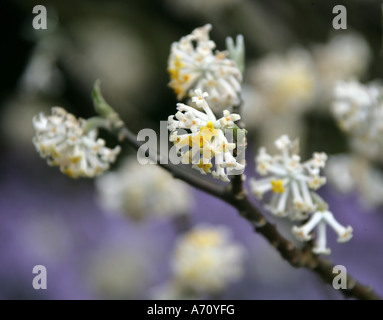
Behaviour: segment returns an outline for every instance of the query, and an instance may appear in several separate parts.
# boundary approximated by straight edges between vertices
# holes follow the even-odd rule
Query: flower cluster
[[[321,100],[325,99],[324,103],[328,104],[328,99],[331,99],[333,86],[340,80],[349,80],[355,78],[359,79],[364,75],[368,68],[371,58],[371,50],[366,40],[361,36],[355,33],[350,33],[348,34],[338,34],[331,38],[329,42],[323,45],[316,45],[313,49],[313,54],[318,82],[319,88],[317,89],[318,93],[318,99]]]
[[[260,179],[251,179],[252,192],[259,198],[263,198],[264,194],[270,191],[273,193],[270,203],[267,208],[270,212],[278,216],[283,217],[289,216],[293,220],[301,220],[307,218],[308,214],[317,208],[309,189],[316,190],[326,183],[326,178],[320,175],[320,169],[324,167],[328,156],[324,153],[314,153],[313,158],[303,163],[296,151],[296,144],[290,141],[289,136],[283,135],[275,143],[276,147],[280,150],[281,154],[274,156],[269,155],[265,148],[261,148],[256,158],[257,165],[256,169],[259,174],[267,177]]]
[[[309,52],[296,48],[289,51],[284,55],[272,54],[268,55],[251,67],[249,72],[251,81],[257,90],[258,105],[253,108],[260,108],[259,112],[272,114],[285,114],[294,111],[300,111],[306,108],[312,104],[315,93],[315,76],[313,70],[313,63]]]
[[[343,35],[337,35],[324,44],[316,44],[309,50],[298,47],[292,48],[284,53],[270,53],[254,63],[250,62],[247,71],[250,84],[244,85],[242,95],[244,100],[242,114],[248,129],[256,129],[259,133],[263,145],[271,146],[275,138],[283,133],[287,133],[291,136],[304,136],[301,118],[302,113],[307,111],[315,106],[316,111],[326,111],[333,97],[333,89],[337,81],[362,77],[368,67],[371,53],[368,43],[365,39],[357,34],[350,33]]]
[[[281,217],[288,217],[293,220],[300,220],[309,219],[305,224],[299,227],[294,226],[292,230],[299,240],[306,241],[311,239],[310,232],[318,225],[318,234],[313,251],[318,254],[329,254],[330,250],[326,246],[326,224],[330,225],[337,233],[339,242],[345,242],[352,238],[352,227],[342,227],[335,219],[324,203],[316,193],[309,190],[316,190],[326,183],[326,178],[320,175],[320,170],[325,167],[327,156],[325,153],[314,153],[312,158],[302,164],[297,151],[297,143],[291,142],[288,136],[284,135],[275,141],[275,145],[279,149],[281,154],[273,156],[267,153],[265,148],[261,148],[256,158],[257,165],[256,169],[259,174],[266,177],[258,180],[252,179],[251,186],[253,193],[259,198],[263,198],[264,194],[270,191],[273,193],[268,204],[265,207],[272,213]]]
[[[124,163],[118,171],[105,174],[96,180],[96,184],[101,203],[106,209],[125,214],[135,220],[141,220],[150,217],[171,216],[184,215],[188,213],[191,207],[192,201],[190,192],[185,183],[175,179],[167,172],[154,165],[140,165],[135,157],[125,159]]]
[[[181,103],[177,104],[178,113],[168,117],[168,128],[171,132],[169,140],[174,143],[175,147],[182,156],[182,164],[188,164],[193,163],[193,168],[198,170],[203,174],[211,173],[215,178],[228,182],[228,173],[235,174],[240,174],[234,170],[243,171],[244,165],[237,162],[233,155],[233,151],[236,147],[236,143],[227,141],[229,139],[225,136],[232,132],[232,138],[234,138],[234,122],[240,119],[239,114],[231,114],[228,110],[223,111],[223,117],[217,120],[205,99],[208,95],[206,92],[202,93],[201,90],[196,90],[195,95],[192,99],[196,106],[204,110],[204,112],[199,111],[194,108]],[[212,161],[214,157],[215,171],[210,171],[213,166]],[[242,137],[237,133],[237,141],[241,140]],[[182,129],[182,134],[179,133]]]
[[[242,275],[243,271],[244,250],[242,246],[231,239],[230,231],[226,227],[220,226],[199,225],[184,235],[177,241],[172,261],[172,268],[177,285],[187,291],[193,291],[197,293],[214,293],[222,291],[226,288],[228,284],[238,279]]]
[[[190,34],[181,38],[179,42],[173,42],[171,49],[171,53],[168,62],[168,68],[171,78],[169,85],[175,92],[179,100],[192,93],[194,89],[199,89],[204,92],[208,92],[209,96],[208,101],[211,108],[216,111],[221,111],[229,107],[240,103],[240,99],[239,94],[241,90],[242,75],[235,62],[228,58],[228,52],[213,52],[216,45],[209,37],[209,32],[212,26],[208,24],[204,26],[196,29]]]
[[[333,102],[332,111],[340,126],[344,131],[352,137],[352,145],[356,151],[368,158],[376,160],[382,159],[383,153],[383,139],[381,138],[383,134],[383,91],[382,87],[376,84],[363,85],[355,81],[338,82],[335,88],[335,101]]]
[[[112,149],[107,148],[103,139],[97,138],[97,130],[86,131],[86,121],[82,119],[76,119],[75,116],[67,112],[62,108],[54,107],[51,112],[51,116],[46,116],[42,113],[32,119],[36,134],[33,139],[34,144],[41,157],[46,158],[49,165],[54,166],[59,166],[62,172],[73,178],[82,177],[94,177],[109,169],[110,163],[114,162],[120,150],[119,145]]]

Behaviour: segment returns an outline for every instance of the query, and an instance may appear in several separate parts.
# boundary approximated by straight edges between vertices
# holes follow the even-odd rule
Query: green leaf
[[[111,115],[116,113],[114,109],[107,103],[102,94],[100,84],[101,84],[100,80],[97,80],[94,85],[92,92],[92,97],[94,105],[95,111],[101,116],[107,118]]]

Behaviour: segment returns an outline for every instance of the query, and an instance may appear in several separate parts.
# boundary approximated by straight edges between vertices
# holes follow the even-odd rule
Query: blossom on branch
[[[351,138],[353,148],[362,155],[370,159],[379,161],[383,155],[383,141],[382,137],[383,133],[383,90],[381,86],[377,84],[372,84],[364,85],[356,81],[342,82],[337,83],[334,91],[335,97],[332,107],[333,114],[342,130],[346,132]]]
[[[216,45],[209,37],[209,33],[212,25],[208,24],[204,26],[196,29],[190,34],[181,38],[179,42],[174,42],[171,47],[171,51],[168,63],[168,69],[171,79],[169,85],[176,93],[178,100],[182,99],[193,93],[195,89],[199,89],[204,92],[208,92],[209,96],[207,100],[211,108],[216,111],[221,111],[229,107],[240,103],[240,99],[239,95],[241,90],[242,74],[235,62],[227,57],[229,53],[225,51],[221,52],[218,51],[214,52]]]
[[[46,158],[49,165],[60,167],[61,172],[73,178],[84,177],[93,177],[99,175],[109,169],[110,164],[114,162],[121,149],[118,145],[113,149],[105,147],[105,142],[102,138],[97,138],[97,130],[94,129],[87,132],[87,124],[86,120],[77,118],[62,108],[53,106],[50,117],[41,113],[33,118],[33,124],[36,131],[33,141],[36,149],[43,158]]]
[[[201,174],[211,173],[216,178],[227,182],[229,181],[228,174],[241,174],[245,166],[240,164],[233,155],[233,151],[237,146],[235,142],[229,142],[228,138],[236,138],[238,142],[245,139],[244,135],[238,134],[242,131],[233,124],[241,118],[238,114],[231,114],[228,110],[223,111],[223,117],[217,120],[209,105],[206,100],[208,96],[207,92],[202,93],[201,90],[196,90],[192,100],[199,108],[203,109],[204,112],[199,111],[192,107],[181,103],[177,104],[178,113],[168,117],[168,128],[171,132],[169,140],[174,143],[175,147],[182,156],[182,164],[193,164],[193,168],[199,170]],[[227,137],[230,133],[232,137]],[[178,132],[182,129],[183,133]],[[210,170],[214,167],[213,171]]]
[[[266,148],[260,148],[259,152],[256,158],[257,165],[256,170],[261,176],[267,176],[264,178],[251,180],[251,187],[253,192],[257,198],[262,199],[265,193],[272,192],[269,204],[265,207],[272,213],[281,217],[288,217],[294,220],[301,220],[307,218],[308,214],[317,208],[310,190],[316,190],[326,183],[326,178],[320,175],[320,169],[324,168],[327,158],[326,153],[314,153],[313,158],[301,164],[301,159],[296,150],[296,144],[290,141],[288,135],[284,135],[275,141],[276,147],[280,150],[280,154],[273,156],[267,153]]]

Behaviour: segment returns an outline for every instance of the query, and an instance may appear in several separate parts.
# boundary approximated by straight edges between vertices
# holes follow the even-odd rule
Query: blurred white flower
[[[84,264],[85,268],[85,280],[88,284],[92,292],[96,294],[97,298],[108,299],[136,299],[143,295],[148,283],[149,266],[150,262],[146,257],[136,250],[123,246],[107,247],[100,250],[96,250],[91,256],[87,257],[87,263]]]
[[[251,130],[256,130],[261,144],[269,148],[273,146],[275,139],[284,134],[294,136],[305,137],[302,118],[302,113],[308,110],[312,106],[315,96],[316,85],[314,68],[311,57],[309,52],[300,48],[294,48],[283,54],[271,53],[251,65],[247,70],[249,83],[244,86],[242,116],[247,128]]]
[[[184,182],[175,179],[167,172],[155,165],[140,165],[136,157],[127,158],[119,170],[115,172],[109,172],[96,180],[96,185],[101,205],[108,210],[111,210],[118,213],[123,213],[136,220],[140,220],[150,217],[168,217],[188,214],[191,209],[192,203],[192,198],[191,191]]]
[[[377,84],[364,85],[354,81],[345,82],[339,81],[335,87],[334,93],[335,97],[332,107],[333,114],[342,130],[346,132],[351,138],[352,148],[363,156],[373,160],[382,161],[383,157],[383,99],[383,90],[381,86]]]
[[[272,213],[281,217],[288,217],[293,220],[301,220],[307,218],[308,214],[317,208],[309,189],[316,190],[326,183],[326,178],[320,175],[320,169],[325,167],[327,156],[325,153],[314,153],[312,158],[302,164],[297,151],[297,143],[291,142],[287,135],[284,135],[275,141],[275,145],[280,151],[279,155],[272,156],[267,153],[265,148],[260,148],[256,160],[256,171],[267,178],[255,179],[250,180],[252,191],[257,198],[262,199],[265,193],[272,191],[272,195],[268,203],[265,207]]]
[[[41,157],[46,158],[49,165],[60,167],[61,172],[73,178],[82,177],[93,177],[99,175],[109,169],[110,163],[114,162],[120,150],[119,145],[112,149],[105,147],[105,141],[97,137],[97,130],[92,130],[86,133],[86,121],[82,119],[78,119],[73,115],[67,112],[62,108],[54,106],[51,110],[52,114],[48,117],[41,113],[33,118],[33,123],[36,133],[32,140]]]
[[[332,97],[332,89],[336,82],[340,80],[349,80],[355,78],[359,79],[364,75],[368,68],[371,57],[371,50],[366,40],[358,34],[350,34],[344,35],[337,35],[330,39],[330,40],[327,44],[314,46],[313,53],[319,85],[318,92],[318,99],[325,99],[324,104]]]
[[[236,143],[230,143],[225,135],[224,130],[234,127],[234,122],[240,119],[239,114],[232,114],[226,110],[223,111],[223,117],[217,120],[209,105],[206,100],[208,96],[207,92],[202,93],[198,88],[191,100],[205,112],[199,111],[191,107],[181,103],[177,104],[178,113],[168,117],[168,128],[171,132],[169,140],[173,142],[178,151],[182,154],[182,164],[188,164],[193,163],[193,168],[200,171],[200,173],[206,175],[213,166],[212,159],[214,158],[215,171],[211,172],[213,177],[221,180],[227,182],[229,181],[227,169],[231,169],[243,171],[244,165],[237,162],[233,155],[233,151],[236,147]],[[179,135],[178,129],[183,129],[183,133]],[[186,132],[187,128],[191,133]]]
[[[249,105],[248,108],[258,108],[260,114],[252,120],[262,122],[267,116],[271,117],[281,114],[288,114],[292,112],[303,111],[307,110],[311,105],[315,96],[315,79],[314,68],[311,57],[309,52],[303,49],[293,48],[284,55],[273,53],[268,55],[249,68],[249,79],[258,97],[258,105]]]
[[[243,273],[243,266],[245,252],[242,246],[231,239],[230,230],[223,226],[199,225],[177,240],[176,246],[171,264],[175,281],[185,292],[190,291],[202,294],[209,294],[221,292],[226,289],[229,284],[239,279]]]
[[[179,42],[174,42],[171,47],[171,51],[168,62],[168,68],[171,78],[169,85],[176,93],[178,100],[182,99],[188,95],[193,93],[195,89],[199,89],[203,92],[208,92],[209,95],[207,100],[211,108],[215,111],[221,111],[227,108],[240,103],[240,98],[242,75],[235,62],[227,58],[228,52],[213,51],[217,45],[209,37],[209,33],[212,25],[208,24],[204,26],[196,29],[190,34],[181,38]]]
[[[338,242],[342,242],[341,243],[349,241],[352,237],[353,230],[351,226],[344,227],[334,218],[333,214],[329,211],[318,211],[313,214],[308,222],[303,225],[299,227],[295,226],[292,229],[293,234],[301,241],[308,241],[312,239],[311,232],[316,226],[317,232],[316,242],[314,247],[313,252],[317,254],[330,254],[331,250],[327,248],[327,244],[326,225],[328,225],[337,233],[338,237]]]

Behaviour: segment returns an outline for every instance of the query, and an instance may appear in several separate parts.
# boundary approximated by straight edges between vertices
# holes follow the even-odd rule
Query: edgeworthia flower
[[[154,165],[140,165],[136,157],[128,157],[117,172],[109,172],[97,179],[96,184],[101,204],[104,208],[113,212],[121,213],[135,220],[142,220],[146,218],[161,217],[172,217],[189,214],[192,204],[192,196],[190,191],[185,183],[179,180],[174,179],[169,173]]]
[[[259,152],[256,158],[257,165],[256,170],[261,176],[267,176],[264,178],[251,180],[251,187],[254,195],[261,200],[266,192],[273,192],[266,208],[272,213],[278,216],[283,217],[289,216],[292,220],[299,220],[307,218],[308,214],[317,208],[310,190],[316,190],[326,183],[326,178],[320,175],[320,169],[324,167],[328,156],[324,153],[314,153],[313,158],[303,163],[296,150],[296,144],[290,141],[288,135],[284,135],[275,141],[275,145],[279,149],[280,154],[273,156],[267,153],[266,148],[260,148]]]
[[[207,92],[202,93],[201,90],[196,90],[192,100],[196,106],[204,111],[199,111],[192,107],[181,103],[177,104],[178,113],[168,117],[168,128],[171,132],[169,140],[174,143],[174,145],[182,157],[182,164],[193,164],[193,168],[199,170],[201,174],[211,173],[216,178],[227,182],[229,181],[228,174],[238,174],[242,173],[244,169],[244,165],[240,164],[233,155],[233,151],[236,147],[236,143],[229,142],[228,138],[234,138],[234,122],[240,119],[239,114],[231,114],[228,110],[223,111],[223,117],[218,119],[215,116],[206,100],[208,96]],[[241,130],[237,130],[236,136],[237,141],[245,139],[240,134]],[[229,133],[232,137],[226,137]]]
[[[213,110],[218,112],[240,103],[240,97],[242,77],[241,71],[233,60],[229,59],[227,51],[214,51],[216,44],[209,37],[209,33],[212,25],[208,24],[204,26],[196,29],[190,34],[181,38],[179,42],[174,42],[171,47],[171,51],[168,63],[168,69],[171,79],[169,85],[176,93],[178,100],[182,99],[193,93],[196,88],[209,94],[207,100],[210,106]]]
[[[97,137],[97,130],[94,129],[89,131],[86,130],[86,120],[79,119],[62,108],[58,107],[53,107],[50,116],[45,116],[42,112],[33,118],[33,123],[36,133],[33,139],[34,144],[41,157],[45,158],[50,166],[58,166],[63,173],[73,178],[82,177],[93,177],[99,175],[109,169],[110,164],[114,162],[121,149],[118,145],[113,149],[107,148],[103,139]]]
[[[304,49],[294,48],[283,54],[269,54],[249,68],[249,77],[257,96],[258,104],[253,106],[254,109],[258,109],[258,115],[273,117],[277,115],[285,115],[291,113],[301,112],[306,110],[312,105],[315,95],[315,79],[313,63],[310,53]]]
[[[173,255],[171,264],[176,284],[185,290],[200,293],[215,293],[223,291],[229,284],[240,278],[243,273],[243,263],[245,251],[241,244],[234,241],[231,236],[230,230],[223,226],[199,225],[178,239],[176,245]]]
[[[356,81],[349,81],[347,82],[341,81],[336,84],[334,92],[335,98],[332,107],[333,113],[341,129],[347,133],[351,138],[352,145],[355,150],[363,156],[370,159],[381,161],[383,154],[383,90],[380,85],[372,83],[373,84],[364,85]]]

